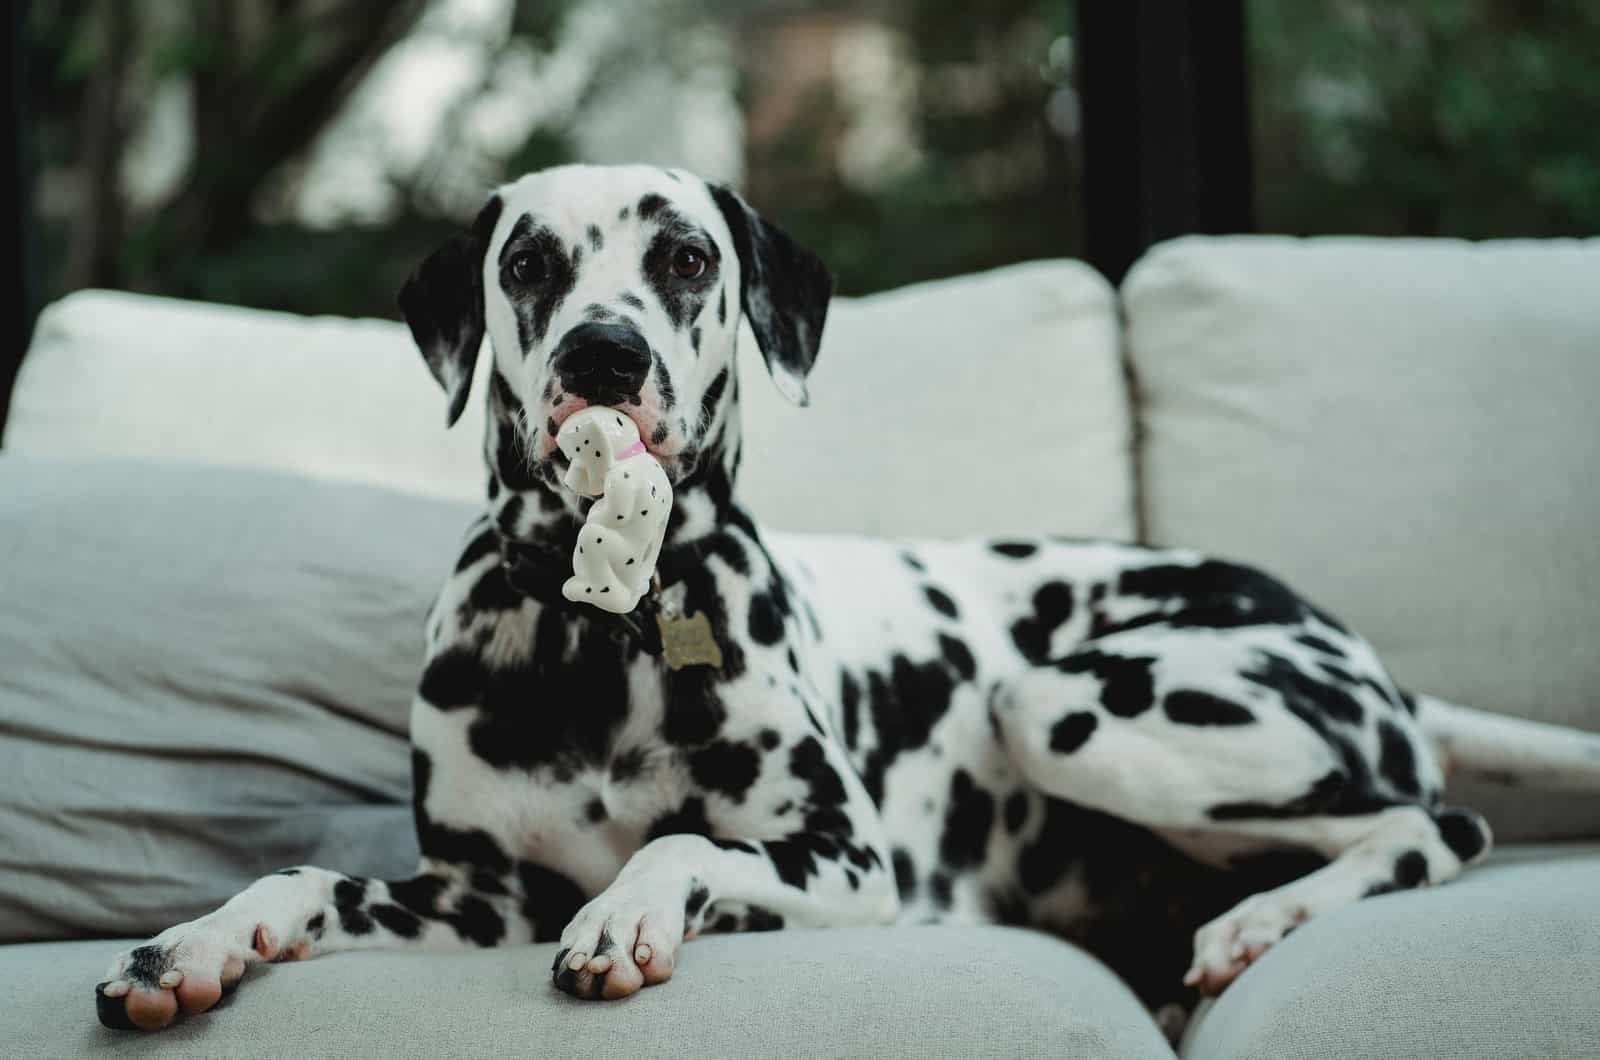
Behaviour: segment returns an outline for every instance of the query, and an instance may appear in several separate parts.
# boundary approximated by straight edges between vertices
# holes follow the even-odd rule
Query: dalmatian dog
[[[1191,552],[1052,538],[921,544],[765,533],[739,502],[738,345],[755,342],[779,390],[803,405],[832,287],[822,263],[729,190],[674,169],[566,166],[526,176],[495,191],[471,227],[424,260],[399,295],[405,317],[455,421],[464,407],[483,335],[490,337],[485,511],[472,525],[426,623],[425,659],[411,714],[414,809],[422,860],[414,877],[384,881],[303,865],[262,878],[215,911],[116,956],[95,995],[102,1023],[150,1030],[212,1007],[253,962],[297,960],[351,949],[490,946],[557,941],[553,987],[582,999],[620,999],[675,975],[687,940],[708,932],[940,921],[1030,924],[1080,943],[1122,976],[1154,1011],[1170,1014],[1222,989],[1299,923],[1368,896],[1446,882],[1487,854],[1491,833],[1479,813],[1442,803],[1445,770],[1592,789],[1600,786],[1600,737],[1473,712],[1400,689],[1364,639],[1266,574]],[[657,570],[664,590],[705,623],[716,661],[669,661],[647,624],[566,600],[561,590],[593,500],[564,483],[583,457],[560,445],[564,420],[584,407],[607,407],[628,419],[676,493]]]

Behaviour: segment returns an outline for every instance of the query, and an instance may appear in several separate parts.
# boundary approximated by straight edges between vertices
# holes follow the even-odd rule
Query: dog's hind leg
[[[471,879],[443,865],[404,881],[371,880],[304,865],[261,878],[209,915],[174,927],[113,959],[106,980],[96,987],[97,1013],[102,1023],[113,1028],[156,1030],[172,1022],[180,1011],[189,1015],[207,1010],[238,983],[248,965],[263,961],[299,960],[341,950],[410,947],[443,948],[528,941],[533,933],[518,904],[495,879]]]
[[[1488,850],[1489,835],[1486,823],[1476,812],[1453,809],[1434,814],[1419,806],[1395,806],[1370,815],[1277,821],[1285,842],[1319,848],[1333,857],[1327,865],[1283,886],[1248,897],[1229,911],[1201,927],[1195,935],[1193,962],[1183,981],[1209,995],[1218,993],[1281,938],[1306,920],[1369,896],[1447,882]]]
[[[1440,806],[1440,772],[1416,720],[1381,670],[1357,674],[1354,649],[1336,674],[1296,649],[1294,628],[1209,630],[1149,627],[1101,638],[996,690],[990,702],[995,728],[1013,761],[1036,789],[1156,830],[1180,849],[1196,850],[1220,840],[1244,844],[1241,851],[1281,848],[1315,851],[1330,863],[1305,877],[1248,899],[1197,932],[1189,984],[1211,992],[1220,990],[1298,922],[1369,894],[1448,880],[1487,853],[1491,836],[1479,814]]]

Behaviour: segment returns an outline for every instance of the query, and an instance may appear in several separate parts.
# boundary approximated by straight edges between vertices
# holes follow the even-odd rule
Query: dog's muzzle
[[[596,405],[611,405],[637,400],[651,366],[651,351],[643,336],[630,327],[615,324],[585,323],[575,327],[564,336],[552,356],[552,366],[563,388],[569,393]]]

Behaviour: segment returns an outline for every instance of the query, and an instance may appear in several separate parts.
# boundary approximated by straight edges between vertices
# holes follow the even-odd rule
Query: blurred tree
[[[1587,0],[1413,0],[1402,5],[1379,0],[1304,0],[1295,4],[1256,0],[1248,9],[1252,39],[1259,215],[1263,228],[1294,233],[1338,232],[1465,237],[1590,235],[1600,231],[1600,8]]]
[[[842,291],[857,293],[1034,258],[1067,256],[1082,247],[1078,212],[1077,99],[1071,85],[1072,4],[1063,0],[995,0],[979,5],[880,0],[866,3],[775,4],[747,25],[743,40],[750,195],[776,211],[796,236],[816,249],[837,273]]]

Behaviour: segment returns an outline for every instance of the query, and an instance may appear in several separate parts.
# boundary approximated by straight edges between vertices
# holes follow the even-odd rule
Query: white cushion
[[[1044,262],[834,303],[807,410],[792,408],[773,390],[746,327],[741,369],[747,443],[742,492],[762,521],[788,530],[842,530],[910,536],[1039,531],[1125,538],[1133,534],[1130,432],[1117,349],[1114,294],[1097,273],[1076,262]],[[483,370],[461,424],[446,433],[444,401],[401,324],[383,321],[312,318],[101,291],[71,294],[45,310],[16,385],[4,446],[15,452],[59,456],[121,455],[283,470],[370,482],[443,497],[481,499],[486,478],[481,455]]]
[[[788,530],[847,530],[892,537],[941,537],[1044,532],[1129,539],[1133,536],[1131,430],[1120,355],[1114,293],[1099,274],[1078,262],[1054,261],[1009,267],[973,276],[927,283],[864,298],[835,300],[809,386],[812,400],[804,409],[788,404],[765,377],[750,342],[742,342],[741,389],[747,447],[740,489],[762,522]]]
[[[1184,544],[1246,561],[1279,574],[1371,638],[1403,685],[1484,708],[1600,730],[1600,654],[1593,645],[1600,618],[1600,414],[1600,241],[1495,242],[1240,237],[1184,239],[1158,247],[1137,264],[1124,285],[1130,351],[1142,410],[1140,460],[1146,533],[1154,544]],[[1600,834],[1600,802],[1462,791],[1506,834]]]
[[[316,476],[364,481],[442,497],[481,499],[486,481],[482,455],[482,398],[473,400],[455,431],[446,432],[444,400],[402,325],[386,321],[316,318],[105,291],[81,291],[44,309],[16,383],[3,445],[12,452],[52,456],[121,456],[302,472]]]

